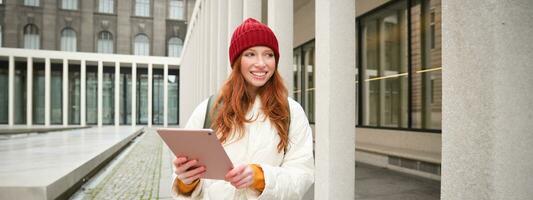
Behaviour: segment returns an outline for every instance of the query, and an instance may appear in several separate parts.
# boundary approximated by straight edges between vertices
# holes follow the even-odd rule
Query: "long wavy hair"
[[[221,143],[225,142],[235,134],[238,134],[240,140],[244,135],[244,124],[259,119],[247,119],[246,114],[251,108],[255,99],[247,90],[247,84],[241,72],[241,56],[234,62],[232,72],[220,91],[212,109],[210,111],[211,119],[214,119],[211,127],[217,134]],[[263,112],[277,130],[280,140],[277,146],[278,152],[284,151],[287,147],[289,142],[288,135],[289,127],[288,92],[278,71],[276,66],[274,73],[270,79],[263,86],[258,89],[257,93],[261,99]]]

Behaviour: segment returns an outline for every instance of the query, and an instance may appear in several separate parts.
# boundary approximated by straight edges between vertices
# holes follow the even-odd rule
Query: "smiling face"
[[[254,95],[258,88],[263,86],[270,79],[274,73],[276,69],[276,62],[274,52],[268,47],[260,46],[256,46],[247,49],[242,53],[240,61],[240,70],[247,84],[247,88],[250,93]]]

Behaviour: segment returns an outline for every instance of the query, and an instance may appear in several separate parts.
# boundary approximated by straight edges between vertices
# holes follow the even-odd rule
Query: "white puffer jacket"
[[[229,183],[223,180],[202,179],[190,196],[182,196],[177,190],[176,183],[176,176],[174,173],[172,191],[175,198],[180,199],[273,199],[301,199],[307,191],[314,181],[314,166],[312,132],[307,118],[301,106],[294,99],[288,98],[291,118],[289,132],[289,143],[286,154],[277,152],[277,146],[280,140],[275,127],[271,125],[270,120],[266,120],[261,110],[261,99],[257,97],[252,108],[247,114],[247,119],[258,119],[253,122],[245,124],[245,134],[241,139],[231,138],[223,146],[229,157],[235,166],[241,164],[259,164],[264,172],[265,183],[265,187],[262,193],[250,188],[244,189],[237,189]],[[206,99],[196,107],[185,128],[203,128],[203,126],[208,100]]]

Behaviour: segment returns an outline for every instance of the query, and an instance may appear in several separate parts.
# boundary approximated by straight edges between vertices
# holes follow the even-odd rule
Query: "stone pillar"
[[[14,91],[15,85],[14,87],[15,77],[15,67],[14,56],[10,56],[9,58],[8,75],[8,125],[13,127],[14,123]]]
[[[533,84],[533,68],[532,64],[533,50],[531,32],[533,32],[533,2],[529,0],[505,1],[489,0],[491,1],[475,0],[468,1],[450,0],[442,2],[442,43],[443,81],[442,160],[442,182],[441,199],[533,199],[533,162],[532,158],[533,152],[533,93],[531,92]]]
[[[243,21],[243,0],[228,0],[228,30],[227,28],[228,34],[228,39],[226,47],[228,49],[231,41],[231,38],[236,27],[242,23]],[[230,74],[232,70],[231,66],[228,66],[227,71],[228,74]]]
[[[217,82],[216,86],[219,90],[227,77],[229,65],[228,46],[229,42],[228,41],[228,5],[230,0],[219,0],[218,11],[218,19],[217,26],[218,24],[217,45],[217,75]]]
[[[67,126],[68,124],[68,96],[69,98],[68,91],[68,83],[69,85],[68,76],[68,71],[69,73],[68,66],[68,61],[67,59],[63,59],[63,68],[62,87],[62,93],[63,103],[62,107],[63,111],[62,110],[63,118],[63,126]]]
[[[315,194],[314,199],[354,199],[355,167],[355,93],[355,6],[353,0],[326,1],[316,1],[316,72],[319,76],[316,80],[316,122],[316,147]]]
[[[153,70],[153,65],[154,64],[150,63],[148,65],[148,98],[147,103],[148,101],[148,107],[147,111],[148,115],[147,122],[148,127],[151,127],[152,125],[152,94],[153,86],[152,82]]]
[[[98,81],[97,86],[98,84],[97,93],[97,124],[98,126],[102,126],[102,122],[103,112],[102,114],[103,109],[102,105],[103,99],[102,101],[103,95],[103,87],[102,89],[103,83],[103,63],[100,59],[100,61],[98,61],[98,72],[97,77]]]
[[[165,128],[166,127],[168,126],[168,64],[164,64],[164,78],[163,83],[164,93],[163,110],[164,118],[163,122]]]
[[[86,62],[85,60],[81,60],[81,64],[80,75],[81,82],[80,80],[81,86],[80,91],[81,95],[80,102],[81,106],[80,115],[81,113],[80,120],[80,124],[81,126],[85,126],[86,124]]]
[[[260,0],[244,0],[243,3],[243,19],[252,18],[256,19],[257,21],[261,21],[262,17],[262,9],[261,4],[262,6],[262,1]],[[293,2],[291,1],[286,1],[289,2]]]
[[[114,122],[115,126],[119,126],[120,124],[120,62],[115,62],[115,81],[114,79],[115,84],[114,95],[115,95],[114,102],[114,110],[115,108],[114,117]]]
[[[33,61],[32,57],[28,57],[27,60],[27,88],[26,86],[27,92],[27,99],[26,97],[27,103],[27,126],[31,126],[33,124],[32,122],[33,116],[32,118],[33,112],[33,100],[32,102],[33,96]]]
[[[131,30],[130,15],[134,12],[134,8],[131,6],[132,1],[127,1],[123,0],[121,1],[117,1],[117,29],[116,40],[116,48],[115,52],[119,54],[132,54],[131,47]]]
[[[81,0],[77,2],[82,6],[78,8],[81,10],[81,29],[78,33],[78,49],[83,52],[95,52],[97,49],[93,46],[95,46],[94,37],[94,13],[98,9],[95,5],[97,1],[85,1]],[[58,0],[57,2],[62,3]],[[117,38],[116,36],[113,38]]]
[[[137,117],[136,110],[136,88],[137,75],[136,71],[137,67],[137,63],[132,63],[132,70],[131,68],[132,75],[132,79],[131,90],[132,88],[131,95],[132,93],[131,100],[131,124],[132,126],[136,126],[136,121]]]
[[[268,24],[275,34],[278,40],[279,46],[280,56],[278,64],[278,70],[283,78],[286,86],[289,92],[289,96],[293,96],[293,68],[292,70],[293,64],[293,1],[281,0],[269,0],[268,3]]]
[[[210,12],[209,10],[210,16],[209,23],[210,27],[209,38],[210,43],[209,44],[209,65],[208,67],[210,71],[209,82],[210,82],[209,89],[209,95],[216,94],[218,89],[217,85],[217,80],[218,74],[217,76],[219,66],[217,58],[217,44],[219,44],[217,36],[220,32],[218,29],[218,20],[217,20],[219,9],[218,10],[219,1],[209,1],[210,5]]]
[[[45,58],[45,106],[45,126],[49,126],[50,125],[51,111],[50,105],[51,97],[51,67],[50,58]]]

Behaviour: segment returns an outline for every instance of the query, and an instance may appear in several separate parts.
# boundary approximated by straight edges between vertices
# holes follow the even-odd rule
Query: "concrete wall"
[[[294,37],[293,46],[296,47],[315,38],[315,1],[311,0],[301,7],[295,11],[294,16]]]
[[[443,24],[443,83],[443,140],[442,199],[533,199],[533,162],[532,158],[533,152],[533,95],[531,91],[533,84],[533,69],[532,62],[533,50],[531,32],[533,32],[533,1],[527,0],[508,1],[490,0],[473,0],[469,1],[449,0],[443,2],[442,18]]]

